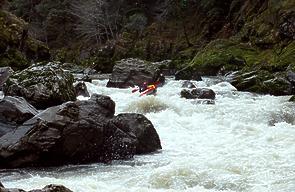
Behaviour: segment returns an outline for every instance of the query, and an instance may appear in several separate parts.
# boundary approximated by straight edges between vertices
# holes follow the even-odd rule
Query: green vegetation
[[[49,58],[49,49],[44,43],[37,41],[29,36],[28,35],[28,24],[14,15],[6,11],[0,10],[0,67],[7,66],[11,66],[14,70],[18,70],[26,68],[30,65],[30,60],[43,60]]]

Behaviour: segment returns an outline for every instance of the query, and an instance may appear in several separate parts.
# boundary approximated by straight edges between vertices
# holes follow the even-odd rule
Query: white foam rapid
[[[144,113],[152,122],[160,137],[163,149],[156,153],[140,156],[135,156],[133,160],[115,162],[110,165],[97,164],[74,166],[68,166],[38,170],[31,169],[3,170],[0,173],[2,183],[8,188],[22,188],[26,190],[41,188],[48,184],[62,184],[76,192],[215,192],[219,191],[228,192],[295,192],[295,104],[288,102],[289,97],[279,97],[239,92],[230,84],[215,78],[205,78],[200,82],[193,82],[199,87],[209,87],[217,93],[215,104],[208,105],[196,100],[187,100],[180,97],[182,81],[169,80],[165,86],[158,89],[156,96],[149,96],[139,97],[137,93],[131,94],[132,88],[128,89],[105,88],[106,81],[97,81],[92,84],[87,84],[88,89],[91,94],[96,93],[110,96],[116,103],[116,114],[127,112]]]

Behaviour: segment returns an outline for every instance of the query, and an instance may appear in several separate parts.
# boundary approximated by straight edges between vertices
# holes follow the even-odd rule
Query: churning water
[[[41,188],[48,184],[62,184],[76,192],[176,192],[180,191],[193,192],[295,192],[295,104],[288,102],[289,97],[278,97],[239,92],[228,83],[213,78],[205,78],[200,82],[194,82],[199,87],[209,87],[217,93],[215,104],[204,104],[200,101],[180,98],[182,81],[168,80],[166,85],[158,89],[156,96],[139,97],[136,93],[132,94],[130,89],[105,88],[106,81],[97,81],[92,84],[87,84],[90,93],[96,93],[108,95],[116,102],[116,114],[127,112],[143,113],[151,120],[160,136],[163,149],[157,153],[140,156],[135,156],[133,160],[115,162],[111,165],[97,164],[74,166],[68,166],[38,170],[19,169],[15,170],[1,170],[0,175],[4,186],[8,188],[22,188],[26,190]]]

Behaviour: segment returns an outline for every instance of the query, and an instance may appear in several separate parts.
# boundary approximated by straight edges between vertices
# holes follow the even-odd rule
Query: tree
[[[95,40],[96,44],[102,44],[105,40],[116,39],[117,35],[119,31],[119,23],[121,6],[123,1],[116,1],[108,0],[110,1],[102,0],[88,0],[84,1],[80,0],[72,4],[71,14],[77,17],[77,23],[75,24],[75,28],[78,34],[87,41],[91,41]]]

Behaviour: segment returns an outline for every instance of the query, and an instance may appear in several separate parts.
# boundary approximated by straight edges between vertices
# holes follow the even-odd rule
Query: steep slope
[[[16,70],[23,69],[29,66],[32,61],[47,60],[50,56],[48,47],[43,43],[34,39],[28,35],[28,25],[25,21],[6,11],[0,9],[0,67],[5,66],[9,66]]]

